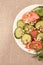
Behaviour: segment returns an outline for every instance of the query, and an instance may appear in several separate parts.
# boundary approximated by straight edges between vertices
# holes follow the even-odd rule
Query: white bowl
[[[17,26],[17,21],[22,18],[22,15],[27,12],[29,12],[33,9],[38,6],[43,6],[42,4],[33,4],[35,5],[31,5],[25,8],[21,11],[19,13],[16,17],[13,24],[13,36],[18,46],[23,50],[29,53],[35,54],[35,51],[34,50],[26,49],[20,39],[16,39],[14,35],[14,32]]]

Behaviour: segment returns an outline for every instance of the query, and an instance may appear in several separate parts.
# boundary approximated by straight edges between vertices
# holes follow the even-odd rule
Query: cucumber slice
[[[36,23],[35,27],[38,29],[43,29],[43,21],[40,21]]]
[[[37,12],[39,9],[40,11],[40,7],[37,7],[32,10]]]
[[[41,16],[43,16],[43,6],[38,6],[40,7],[36,7],[33,11],[34,11]]]
[[[40,40],[38,41],[43,40],[43,32],[40,32],[37,36],[37,40]]]
[[[30,34],[24,34],[21,39],[23,43],[23,44],[27,44],[27,43],[31,42],[32,38]]]
[[[18,19],[17,26],[23,28],[24,24],[23,20],[19,20]]]
[[[14,33],[15,37],[18,39],[20,39],[22,37],[23,33],[23,29],[19,27],[17,28],[16,29]]]
[[[34,29],[35,28],[31,25],[27,23],[25,23],[24,28],[25,32],[28,33]]]

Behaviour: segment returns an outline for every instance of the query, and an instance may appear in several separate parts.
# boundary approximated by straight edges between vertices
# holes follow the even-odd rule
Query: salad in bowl
[[[16,41],[16,42],[19,46],[21,48],[25,51],[29,53],[30,53],[34,54],[40,58],[42,58],[43,56],[43,5],[35,4],[36,5],[32,5],[25,8],[18,14],[14,21],[13,30],[13,34],[14,38]]]

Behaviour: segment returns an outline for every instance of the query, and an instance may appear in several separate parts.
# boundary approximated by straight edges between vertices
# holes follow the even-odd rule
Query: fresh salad
[[[36,52],[35,57],[36,55],[39,59],[43,59],[43,6],[39,6],[35,8],[29,12],[24,13],[21,19],[17,21],[17,27],[14,32],[14,37],[15,35],[16,39],[21,39],[22,44],[24,45],[26,49],[29,49],[37,51]]]

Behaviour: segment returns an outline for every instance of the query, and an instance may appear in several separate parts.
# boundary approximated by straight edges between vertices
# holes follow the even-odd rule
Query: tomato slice
[[[28,22],[29,13],[27,12],[22,16],[22,20],[26,23]]]
[[[26,44],[25,48],[29,49],[29,44],[30,43]]]
[[[27,11],[22,17],[22,20],[26,23],[32,22],[36,22],[35,21],[40,19],[39,15],[35,12],[32,11],[28,13]]]
[[[29,49],[38,50],[42,49],[42,43],[39,41],[32,41],[31,43],[26,45],[26,48]]]
[[[30,33],[34,39],[37,35],[38,33],[38,30],[34,30],[30,32]]]

